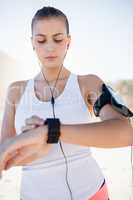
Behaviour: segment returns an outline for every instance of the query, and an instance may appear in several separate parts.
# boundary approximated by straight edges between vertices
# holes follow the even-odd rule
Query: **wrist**
[[[43,140],[46,144],[47,143],[48,137],[48,125],[44,124],[42,127],[43,129],[42,134],[43,132]]]
[[[44,125],[47,125],[47,138],[46,142],[49,143],[58,143],[58,142],[60,135],[60,122],[59,118],[47,118],[44,123]]]
[[[34,129],[34,131],[29,131],[30,135],[29,133],[28,136],[31,135],[31,139],[32,138],[35,140],[34,138],[36,138],[36,142],[40,144],[42,144],[46,143],[48,135],[47,132],[48,134],[48,129],[47,125],[42,125]]]

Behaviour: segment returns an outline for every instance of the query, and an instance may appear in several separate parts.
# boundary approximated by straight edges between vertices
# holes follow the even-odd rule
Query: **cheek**
[[[64,55],[66,53],[67,49],[67,44],[65,43],[63,43],[57,46],[57,51],[62,55]]]
[[[47,53],[44,45],[39,45],[41,44],[37,45],[36,46],[36,53],[39,58],[40,58],[43,57],[41,58],[46,57],[44,56],[48,54]]]

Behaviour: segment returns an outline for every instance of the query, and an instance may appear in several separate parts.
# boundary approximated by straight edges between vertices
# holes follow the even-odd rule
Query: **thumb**
[[[25,123],[27,124],[25,125],[43,125],[44,123],[44,119],[41,118],[37,116],[33,116],[31,117],[27,119],[26,119]]]

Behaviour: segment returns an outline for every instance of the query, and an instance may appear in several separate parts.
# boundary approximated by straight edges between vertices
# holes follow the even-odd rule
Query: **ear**
[[[35,47],[33,37],[32,36],[30,37],[33,50],[35,50]]]
[[[67,50],[69,48],[71,41],[71,37],[72,36],[68,35],[68,39]]]

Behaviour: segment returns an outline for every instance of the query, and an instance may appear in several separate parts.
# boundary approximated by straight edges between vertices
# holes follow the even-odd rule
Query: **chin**
[[[49,68],[54,68],[61,65],[61,63],[55,62],[43,62],[43,65]]]

